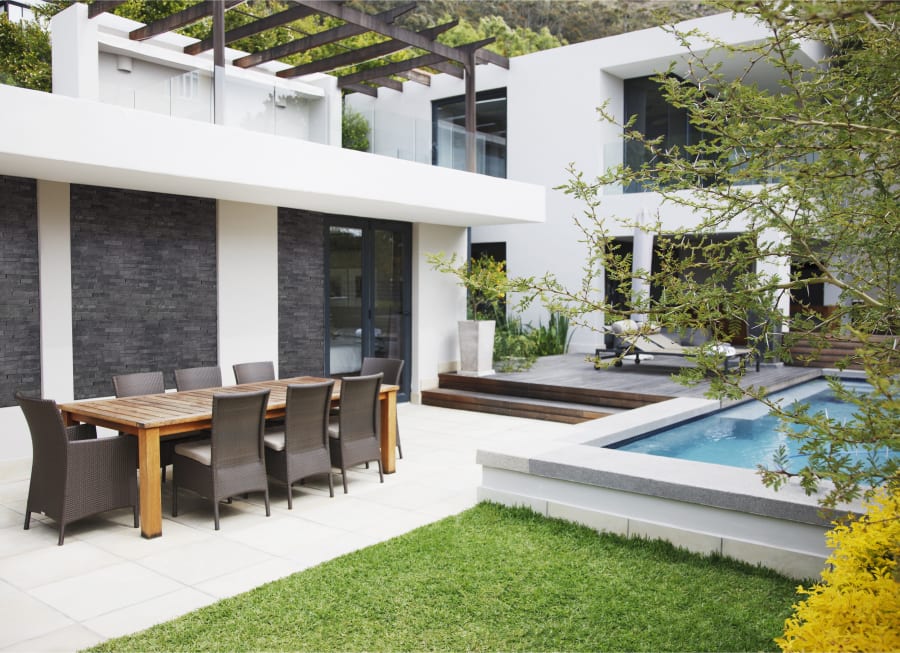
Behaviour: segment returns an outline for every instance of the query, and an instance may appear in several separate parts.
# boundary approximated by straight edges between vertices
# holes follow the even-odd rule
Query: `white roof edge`
[[[542,186],[442,168],[284,137],[203,123],[86,100],[0,85],[0,105],[9,109],[7,118],[20,127],[0,139],[0,174],[62,182],[86,184],[306,209],[320,212],[451,226],[481,226],[518,223],[540,223],[546,221],[546,189]],[[121,146],[134,136],[143,140],[140,148]]]

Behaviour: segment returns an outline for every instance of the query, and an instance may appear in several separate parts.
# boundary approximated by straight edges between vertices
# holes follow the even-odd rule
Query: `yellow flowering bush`
[[[827,536],[828,546],[834,550],[828,559],[821,581],[808,589],[799,586],[798,592],[809,597],[793,606],[794,615],[786,620],[784,636],[775,640],[783,651],[866,651],[877,652],[900,651],[900,493],[881,491],[868,503],[866,512],[856,520],[838,524]]]

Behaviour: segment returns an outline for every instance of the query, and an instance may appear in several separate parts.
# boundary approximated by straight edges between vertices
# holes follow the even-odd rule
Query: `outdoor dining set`
[[[267,517],[271,514],[268,485],[270,478],[287,485],[288,509],[293,507],[292,485],[315,475],[327,476],[330,496],[334,497],[332,470],[340,470],[345,494],[348,490],[347,468],[376,462],[381,483],[385,473],[395,472],[395,447],[402,454],[397,428],[396,400],[403,364],[401,359],[365,358],[359,374],[338,379],[303,376],[276,380],[272,361],[234,364],[235,386],[223,386],[219,367],[198,367],[175,370],[176,392],[166,392],[163,372],[140,372],[113,376],[116,398],[63,403],[16,394],[32,435],[33,457],[24,528],[29,529],[32,513],[44,513],[58,523],[58,544],[62,546],[67,525],[81,518],[114,509],[130,507],[144,538],[162,536],[162,483],[166,482],[166,468],[172,465],[172,517],[178,516],[178,489],[188,489],[212,501],[215,529],[219,529],[219,502],[252,492],[263,492]],[[97,437],[97,426],[119,431],[118,437]]]

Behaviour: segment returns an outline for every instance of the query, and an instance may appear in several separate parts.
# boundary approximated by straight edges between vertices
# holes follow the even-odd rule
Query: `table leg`
[[[159,429],[142,429],[138,431],[139,481],[141,528],[142,536],[149,539],[162,536],[161,491]]]
[[[381,453],[382,471],[387,474],[394,473],[396,464],[396,426],[397,422],[396,407],[397,391],[391,391],[383,394],[381,401]]]

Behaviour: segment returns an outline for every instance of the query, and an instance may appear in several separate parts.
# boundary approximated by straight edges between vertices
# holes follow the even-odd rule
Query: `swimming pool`
[[[789,458],[788,471],[798,471],[806,462],[806,457],[799,453],[800,441],[778,430],[779,418],[770,415],[767,407],[760,402],[754,401],[680,424],[607,446],[624,451],[753,469],[760,465],[769,465],[781,446],[786,447]],[[829,418],[840,421],[853,419],[855,405],[837,400],[825,379],[818,379],[772,395],[772,399],[781,401],[784,407],[796,401],[810,405],[810,414],[825,412]],[[867,393],[871,388],[866,382],[844,382],[845,386],[857,393]]]
[[[793,479],[777,491],[763,485],[756,469],[630,452],[611,447],[646,434],[663,431],[723,411],[719,400],[681,396],[575,425],[560,425],[556,434],[522,432],[480,447],[476,459],[482,467],[482,480],[478,490],[478,499],[528,506],[537,512],[628,537],[661,538],[697,553],[723,555],[754,564],[762,564],[798,579],[817,578],[831,552],[824,536],[833,526],[832,519],[865,510],[859,501],[839,506],[835,513],[823,514],[816,494],[809,494]],[[772,389],[788,399],[804,399],[815,393],[816,386],[803,383]],[[765,408],[747,403],[737,406],[746,419],[767,414]],[[793,380],[812,381],[823,377],[822,370],[794,370]],[[861,374],[829,369],[847,383],[865,379]]]

